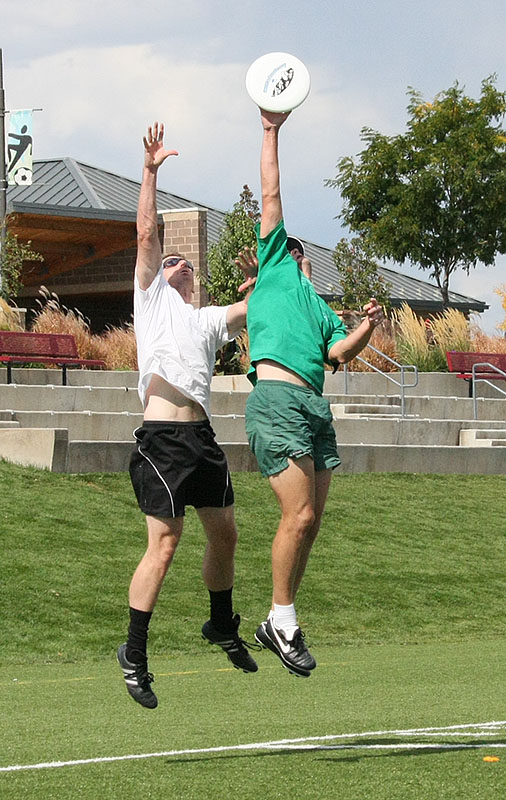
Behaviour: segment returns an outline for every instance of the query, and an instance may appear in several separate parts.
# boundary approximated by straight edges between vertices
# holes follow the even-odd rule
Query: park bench
[[[506,381],[506,353],[495,353],[448,351],[446,355],[449,373],[455,373],[457,377],[469,381],[469,396],[473,397],[473,383],[478,380],[487,381]]]
[[[53,364],[62,368],[62,385],[67,385],[66,371],[68,367],[74,367],[101,368],[105,367],[105,362],[97,359],[83,359],[79,357],[74,336],[66,334],[40,333],[9,331],[0,331],[0,362],[7,366],[7,384],[12,383],[12,364]]]

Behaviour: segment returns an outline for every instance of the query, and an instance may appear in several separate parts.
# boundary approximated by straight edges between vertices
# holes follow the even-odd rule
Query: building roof
[[[101,220],[135,221],[140,183],[113,173],[70,158],[35,160],[33,182],[31,186],[10,186],[7,193],[8,213],[51,213],[57,215],[90,218]],[[405,302],[416,309],[437,310],[442,308],[441,295],[437,285],[414,278],[385,267],[379,267],[379,273],[391,285],[390,296],[393,307]],[[332,250],[304,239],[297,233],[303,242],[306,254],[311,259],[313,270],[313,282],[318,293],[328,300],[342,295],[339,274],[333,261]],[[203,208],[207,210],[208,243],[213,245],[219,238],[226,213],[171,193],[158,190],[157,195],[157,206],[159,210],[192,208]],[[489,307],[484,302],[450,291],[449,298],[451,306],[468,311],[472,310],[482,312]]]

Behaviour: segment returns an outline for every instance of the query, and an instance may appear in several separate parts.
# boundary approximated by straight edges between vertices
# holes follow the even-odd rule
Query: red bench
[[[62,386],[67,384],[66,373],[67,367],[94,367],[101,368],[105,367],[105,362],[97,359],[83,359],[79,357],[75,340],[73,336],[69,334],[35,333],[28,332],[0,331],[0,364],[4,363],[7,367],[7,384],[12,383],[12,365],[32,363],[41,364],[53,364],[62,368]]]
[[[469,396],[472,397],[472,389],[473,379],[483,379],[493,381],[502,380],[506,380],[506,353],[493,353],[449,351],[446,355],[449,372],[456,373],[457,377],[469,381]],[[495,371],[492,367],[494,367],[499,371]]]

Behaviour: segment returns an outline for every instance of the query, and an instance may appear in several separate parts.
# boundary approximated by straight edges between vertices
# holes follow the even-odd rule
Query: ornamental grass
[[[47,333],[72,334],[76,342],[79,358],[98,359],[103,360],[109,370],[123,369],[128,370],[137,370],[137,363],[136,342],[133,327],[130,323],[120,327],[109,327],[105,333],[98,335],[91,332],[89,320],[77,309],[70,309],[62,305],[57,295],[48,291],[45,287],[41,287],[42,299],[38,301],[40,308],[35,317],[31,327],[32,332]]]
[[[0,330],[7,331],[22,331],[23,329],[20,323],[19,316],[16,309],[10,307],[4,299],[0,297]]]

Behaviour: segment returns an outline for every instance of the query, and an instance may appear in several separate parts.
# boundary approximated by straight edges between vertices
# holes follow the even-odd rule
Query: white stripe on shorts
[[[175,519],[175,509],[172,494],[168,485],[152,460],[141,450],[140,443],[138,443],[138,451],[141,456],[147,460],[154,470],[158,476],[165,487],[169,495],[171,503],[172,511],[172,515]],[[134,432],[134,437],[139,429],[138,427]]]

